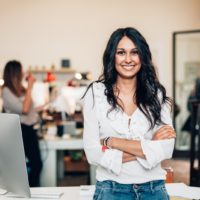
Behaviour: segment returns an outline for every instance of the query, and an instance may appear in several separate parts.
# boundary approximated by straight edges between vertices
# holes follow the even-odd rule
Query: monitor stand
[[[1,188],[0,189],[0,196],[4,195],[8,193],[7,190],[5,190]]]
[[[20,198],[26,198],[24,196],[18,195],[7,191],[7,190],[0,188],[0,198],[2,196],[7,197]]]
[[[42,198],[47,199],[51,199],[55,200],[56,199],[60,199],[63,194],[63,192],[44,192],[46,193],[42,192],[41,193],[39,192],[35,192],[31,193],[31,198],[37,198],[42,199],[40,198],[44,199]],[[2,196],[6,197],[10,197],[18,199],[21,198],[25,198],[22,196],[18,195],[8,192],[8,191],[1,188],[0,189],[0,197]]]

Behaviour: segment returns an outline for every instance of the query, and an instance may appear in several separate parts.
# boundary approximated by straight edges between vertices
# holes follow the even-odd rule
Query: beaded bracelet
[[[108,141],[110,137],[106,137],[105,140],[105,146],[107,146],[107,141]]]
[[[109,148],[110,150],[111,148],[109,145],[109,141],[111,138],[112,137],[107,137],[105,140],[105,146]]]

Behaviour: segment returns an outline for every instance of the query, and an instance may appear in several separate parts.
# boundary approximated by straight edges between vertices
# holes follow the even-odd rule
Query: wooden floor
[[[167,167],[172,167],[172,168],[174,172],[174,182],[182,182],[188,185],[189,185],[189,174],[190,164],[188,160],[184,160],[170,159],[172,160],[167,160],[162,163],[162,166]],[[88,184],[89,176],[89,172],[88,174],[86,173],[75,173],[67,175],[66,175],[64,179],[58,181],[58,186],[75,186],[86,185]]]

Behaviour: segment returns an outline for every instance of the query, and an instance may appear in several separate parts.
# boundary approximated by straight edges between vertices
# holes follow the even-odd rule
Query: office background
[[[16,58],[22,61],[25,69],[31,67],[40,66],[45,66],[49,67],[53,65],[59,68],[61,59],[65,58],[70,59],[72,67],[79,71],[91,71],[95,80],[100,75],[102,64],[102,54],[109,36],[117,27],[133,26],[140,30],[147,40],[150,45],[156,65],[158,66],[158,71],[161,82],[164,84],[169,94],[172,95],[172,35],[173,31],[196,29],[200,27],[200,0],[149,0],[151,1],[142,0],[138,1],[134,0],[125,0],[121,1],[117,0],[70,0],[17,0],[13,1],[9,0],[0,0],[0,25],[1,29],[0,44],[0,77],[4,66],[8,60]]]
[[[69,59],[71,68],[78,72],[85,72],[89,71],[93,74],[93,79],[97,79],[101,72],[102,66],[102,57],[105,46],[111,33],[116,29],[120,27],[132,26],[138,29],[145,37],[150,45],[151,50],[153,54],[153,59],[157,67],[159,78],[166,88],[169,96],[172,96],[173,89],[172,46],[172,40],[173,32],[178,31],[200,29],[200,0],[125,0],[121,1],[117,0],[13,0],[0,0],[0,78],[2,78],[2,72],[7,61],[14,59],[20,60],[25,70],[45,67],[49,69],[53,66],[58,70],[61,66],[61,59]],[[181,180],[189,183],[189,161],[181,161],[165,164],[172,166],[175,172],[183,176]],[[85,165],[81,168],[88,170],[88,166]],[[59,184],[64,185],[69,182],[68,178],[67,181]],[[187,169],[187,173],[182,172],[182,168]],[[75,168],[73,164],[71,168]],[[64,79],[66,74],[63,74]],[[48,177],[48,171],[46,173]]]

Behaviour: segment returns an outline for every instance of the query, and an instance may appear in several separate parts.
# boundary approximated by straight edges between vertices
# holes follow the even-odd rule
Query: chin
[[[132,74],[134,73],[130,74],[126,74],[122,73],[124,74],[119,74],[120,77],[124,79],[132,79],[136,77],[137,73]]]

